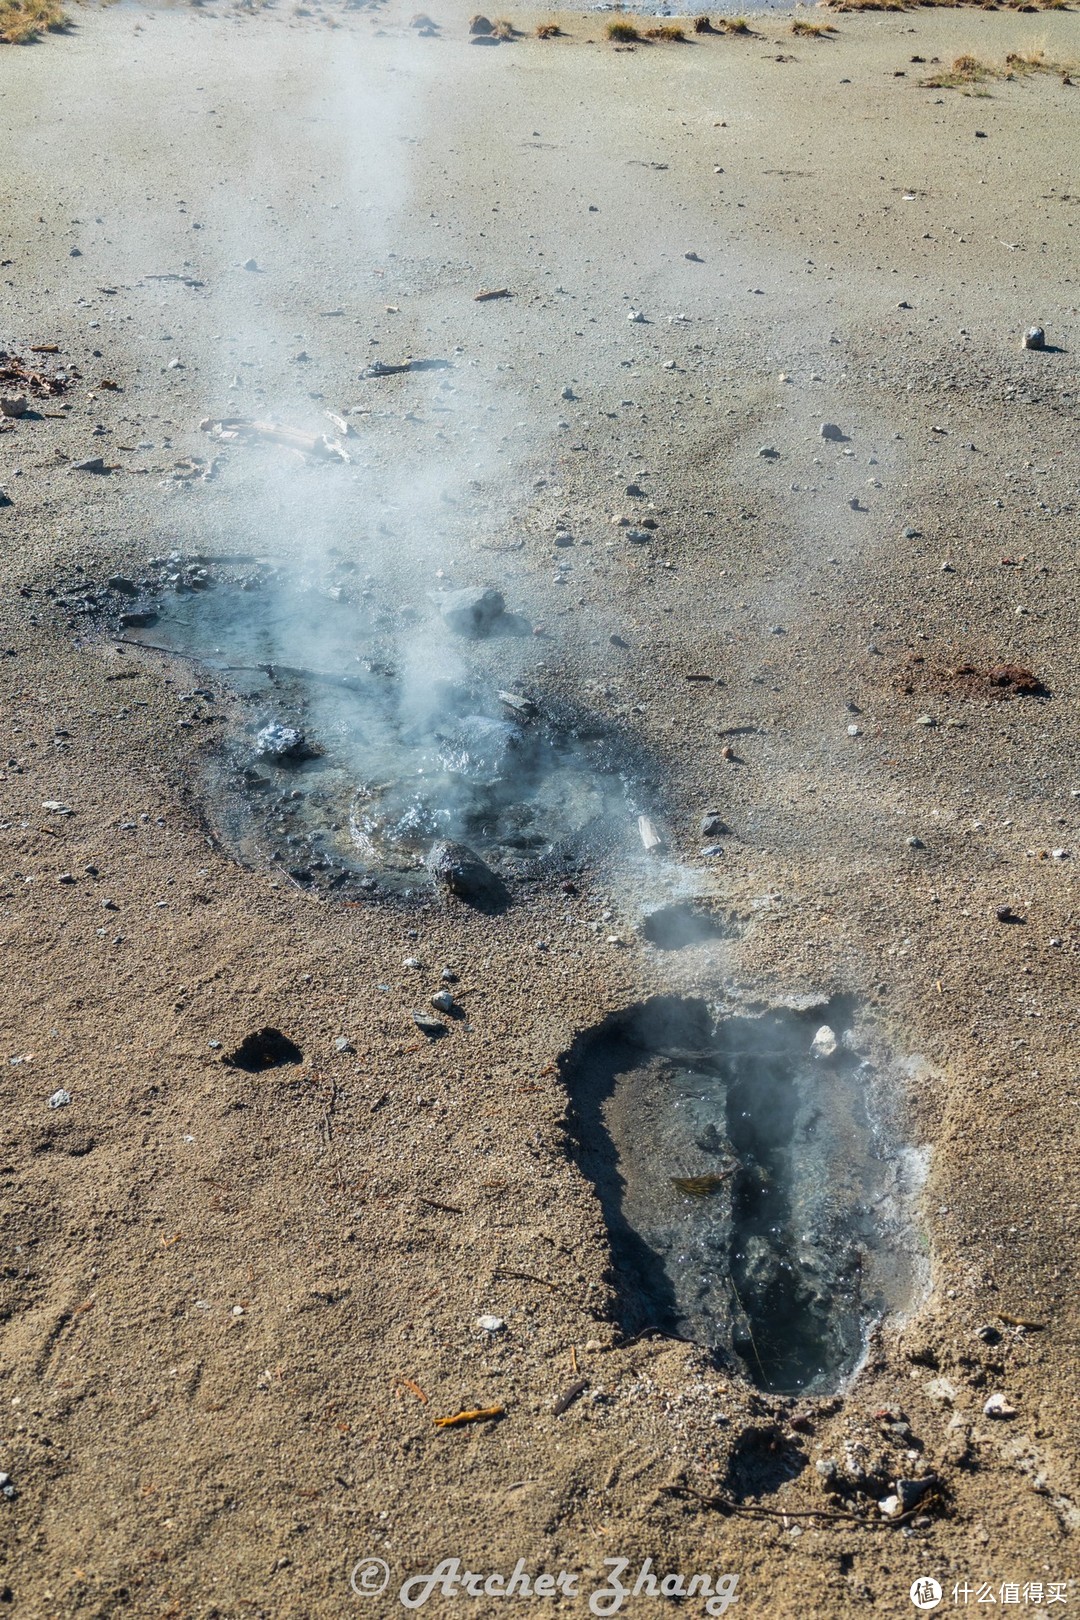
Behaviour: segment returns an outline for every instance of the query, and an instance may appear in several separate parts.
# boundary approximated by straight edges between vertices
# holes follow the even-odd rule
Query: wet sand
[[[987,82],[978,96],[918,84],[964,51],[995,62],[1037,40],[1056,62],[1080,55],[1076,15],[936,11],[838,17],[830,41],[792,37],[785,18],[754,20],[754,35],[615,51],[598,17],[563,17],[564,38],[472,46],[464,15],[433,8],[438,37],[420,38],[407,12],[341,17],[79,10],[74,33],[3,55],[5,348],[80,370],[65,413],[18,420],[1,438],[5,765],[2,793],[5,1263],[0,1341],[4,1559],[0,1580],[25,1616],[397,1614],[399,1583],[453,1556],[474,1571],[574,1571],[587,1595],[615,1556],[680,1574],[738,1572],[741,1616],[907,1613],[916,1577],[970,1585],[1068,1581],[1077,1574],[1075,1076],[1077,722],[1077,88],[1048,73]],[[492,584],[543,633],[507,673],[631,728],[657,764],[656,808],[668,854],[585,868],[572,895],[541,882],[496,921],[441,903],[418,914],[323,903],[217,845],[198,795],[201,760],[239,713],[228,693],[192,698],[199,675],[91,632],[73,603],[95,582],[172,551],[316,560],[330,547],[412,608],[437,660],[427,594],[443,585]],[[901,1107],[910,1141],[931,1155],[923,1218],[932,1290],[910,1322],[885,1324],[842,1399],[766,1396],[689,1344],[622,1334],[600,1203],[573,1159],[559,1059],[581,1031],[657,992],[751,1009],[797,995],[853,995],[892,1051],[917,1055]],[[208,439],[200,419],[268,415],[313,433],[354,407],[348,466]],[[722,904],[738,937],[665,952],[642,940],[644,910],[695,889]],[[427,1044],[410,1021],[449,964],[459,975],[471,1027]],[[305,1061],[256,1076],[222,1065],[221,1054],[267,1024],[298,1043]],[[888,1526],[866,1500],[930,1471],[941,1483],[918,1521]],[[360,379],[365,367],[408,357],[449,359],[453,371]],[[348,1575],[368,1555],[391,1569],[385,1595],[354,1597]],[[1019,697],[987,676],[1012,664],[1036,672],[1049,696]],[[698,822],[712,808],[732,826],[721,857],[703,857]],[[501,1420],[439,1430],[433,1418],[498,1405]],[[453,1613],[502,1613],[492,1597],[457,1600]],[[1020,335],[1038,321],[1051,348],[1023,353]],[[657,523],[637,545],[612,517]],[[100,454],[116,472],[75,473],[70,463]],[[212,480],[173,476],[216,455]],[[998,1392],[1016,1416],[983,1415]]]

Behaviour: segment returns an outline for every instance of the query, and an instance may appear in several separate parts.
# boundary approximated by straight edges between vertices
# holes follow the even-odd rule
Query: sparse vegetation
[[[814,22],[804,18],[797,17],[792,21],[791,32],[795,35],[806,37],[825,38],[835,35],[837,31],[833,25],[821,22]]]
[[[740,15],[732,18],[724,18],[719,21],[719,31],[735,35],[748,35],[752,33],[748,20]]]
[[[999,76],[998,71],[991,64],[983,62],[969,54],[962,54],[955,59],[949,69],[928,77],[920,82],[926,88],[950,88],[968,90],[990,78]]]
[[[608,39],[618,43],[631,43],[640,42],[642,37],[638,28],[632,23],[625,21],[612,21],[607,24],[606,31]]]
[[[675,42],[685,42],[685,32],[683,28],[675,25],[660,25],[645,29],[645,38],[652,40]]]
[[[32,42],[48,31],[60,31],[69,26],[69,20],[59,0],[0,0],[0,43],[21,44]]]
[[[1005,9],[1028,13],[1049,10],[1072,10],[1072,0],[821,0],[822,5],[835,12],[878,11],[908,11],[916,6],[931,7],[960,8],[969,4],[983,10]]]
[[[920,81],[923,88],[948,88],[975,95],[988,93],[977,88],[989,80],[1009,80],[1035,73],[1046,73],[1060,75],[1064,83],[1072,83],[1071,75],[1077,71],[1078,64],[1074,62],[1059,62],[1048,59],[1043,48],[1033,45],[1027,51],[1008,53],[1002,67],[967,54],[957,57],[949,68]]]
[[[707,15],[701,15],[694,19],[694,32],[700,34],[707,34],[715,31],[709,18]]]
[[[1047,58],[1043,46],[1032,46],[1025,51],[1008,54],[1005,59],[1005,70],[1004,77],[1009,78],[1035,73],[1046,73],[1059,75],[1065,84],[1072,84],[1072,75],[1078,71],[1080,64],[1074,60],[1067,62],[1057,62]]]
[[[556,23],[551,22],[538,25],[535,31],[535,37],[544,40],[554,38],[560,36],[562,31]]]
[[[517,36],[517,31],[512,23],[506,19],[499,19],[493,24],[492,37],[501,41],[514,40]]]

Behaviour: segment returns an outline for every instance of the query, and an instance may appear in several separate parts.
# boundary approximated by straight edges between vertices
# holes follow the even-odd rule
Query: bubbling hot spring
[[[420,899],[431,890],[433,853],[463,844],[491,874],[484,886],[484,909],[500,909],[514,886],[566,871],[587,856],[597,860],[632,840],[644,774],[627,741],[587,712],[559,698],[529,696],[519,673],[537,656],[530,628],[506,613],[482,639],[456,638],[439,618],[381,606],[375,589],[344,575],[344,583],[316,582],[261,568],[202,589],[158,594],[127,635],[195,660],[245,699],[247,711],[206,765],[204,801],[208,819],[221,840],[246,862],[270,861],[303,886],[347,895],[354,889]]]
[[[580,1037],[562,1061],[576,1157],[598,1192],[608,1229],[619,1318],[628,1334],[653,1327],[690,1339],[732,1359],[759,1387],[782,1392],[831,1393],[858,1367],[873,1323],[913,1304],[922,1282],[911,1212],[923,1165],[886,1120],[898,1079],[862,1056],[850,1027],[854,1009],[839,999],[804,1012],[775,1007],[758,1015],[714,1016],[702,1001],[659,997],[612,1017]]]

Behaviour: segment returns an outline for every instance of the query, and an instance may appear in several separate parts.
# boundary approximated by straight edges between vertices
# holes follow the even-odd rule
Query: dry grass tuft
[[[824,38],[835,35],[837,31],[834,26],[826,23],[812,21],[802,18],[794,18],[791,27],[791,32],[795,35],[807,37]]]
[[[1035,73],[1046,73],[1059,75],[1063,83],[1072,84],[1072,74],[1077,72],[1080,65],[1075,61],[1059,62],[1048,59],[1042,46],[1033,45],[1025,51],[1010,53],[1005,58],[1005,77],[1010,78]]]
[[[719,31],[734,35],[747,36],[753,33],[746,17],[738,16],[731,18],[724,18],[720,20]]]
[[[35,40],[48,31],[61,31],[70,25],[60,0],[0,0],[0,42],[8,44],[25,44]]]
[[[535,31],[535,37],[544,40],[559,37],[562,31],[556,23],[550,22],[538,25]]]
[[[673,42],[685,42],[686,35],[683,28],[673,25],[661,25],[648,28],[644,31],[646,39]]]
[[[969,54],[962,54],[955,59],[950,68],[920,81],[923,88],[950,88],[970,91],[972,87],[992,78],[1000,77],[999,70]]]
[[[700,15],[694,19],[694,31],[698,34],[707,34],[715,31],[709,18],[707,15]]]
[[[514,40],[517,36],[517,31],[512,23],[506,19],[497,19],[494,24],[492,30],[492,37],[501,41]]]
[[[624,21],[612,21],[607,24],[606,33],[608,39],[620,43],[629,43],[640,42],[642,35],[634,24]]]
[[[1016,11],[1032,13],[1047,10],[1071,10],[1073,0],[820,0],[828,9],[838,12],[873,11],[906,11],[915,6],[953,8],[958,9],[969,4],[983,10],[1010,9]]]

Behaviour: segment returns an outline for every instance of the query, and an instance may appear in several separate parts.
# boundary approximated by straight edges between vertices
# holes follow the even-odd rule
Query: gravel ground
[[[4,976],[2,1388],[0,1594],[21,1616],[283,1617],[400,1613],[399,1584],[453,1556],[473,1571],[576,1572],[580,1586],[530,1610],[584,1615],[612,1557],[678,1574],[737,1572],[740,1616],[906,1614],[917,1577],[980,1590],[1058,1584],[1077,1602],[1076,1026],[1077,680],[1078,90],[1051,72],[989,80],[975,96],[919,82],[964,51],[994,63],[1037,40],[1051,62],[1079,54],[1076,16],[939,11],[839,17],[834,39],[798,38],[774,15],[751,35],[615,50],[596,17],[562,17],[564,38],[470,44],[465,15],[438,6],[426,37],[402,13],[227,14],[80,10],[73,34],[2,54],[4,348],[69,383],[2,427],[1,666],[9,758],[0,775]],[[411,614],[409,656],[439,671],[449,654],[427,599],[440,585],[494,585],[539,634],[489,645],[493,671],[630,729],[651,766],[666,854],[586,862],[572,894],[540,881],[496,919],[457,904],[336,906],[229,856],[200,797],[201,766],[243,705],[178,662],[120,645],[77,607],[87,589],[172,551],[318,565],[331,549]],[[694,1345],[623,1334],[602,1209],[575,1159],[562,1053],[604,1017],[661,992],[749,1010],[800,996],[851,995],[898,1068],[896,1110],[930,1166],[920,1214],[930,1283],[908,1319],[875,1330],[864,1367],[836,1399],[765,1394]],[[349,412],[348,465],[206,436],[199,420],[245,415],[335,436],[324,412]],[[734,937],[672,952],[642,940],[647,907],[693,893],[721,904]],[[449,965],[459,974],[470,1025],[427,1043],[410,1021]],[[297,1042],[304,1062],[249,1075],[220,1058],[264,1025]],[[938,1479],[922,1510],[895,1526],[873,1504],[899,1476]],[[349,1572],[367,1556],[390,1567],[381,1597],[355,1596]],[[432,1596],[428,1613],[501,1614],[499,1598]],[[728,821],[722,856],[701,855],[704,811]],[[432,1418],[497,1405],[502,1419],[440,1430]],[[451,366],[363,379],[365,368],[409,357]],[[988,678],[1011,665],[1036,674],[1043,696]],[[1036,321],[1049,349],[1020,349]]]

